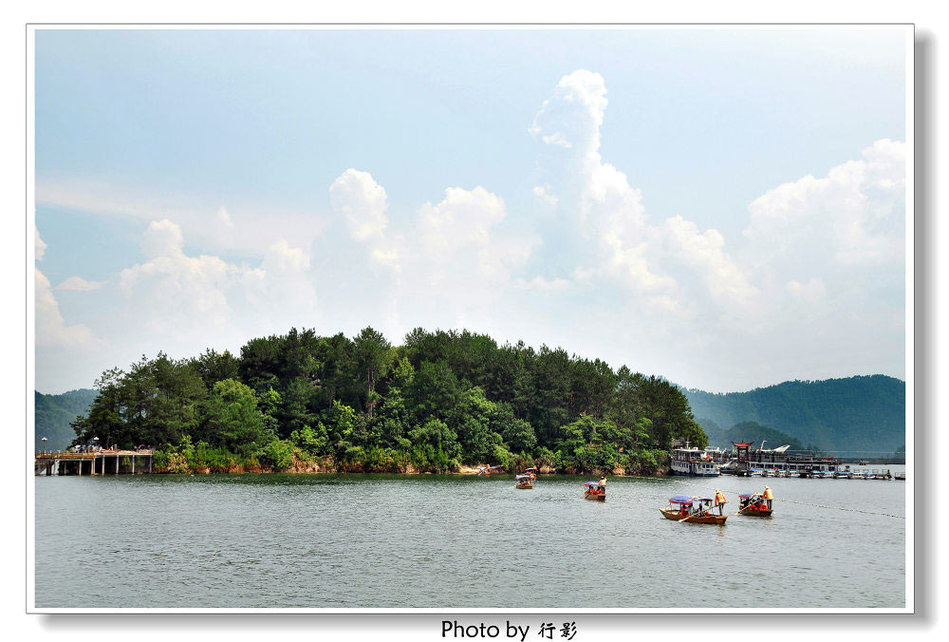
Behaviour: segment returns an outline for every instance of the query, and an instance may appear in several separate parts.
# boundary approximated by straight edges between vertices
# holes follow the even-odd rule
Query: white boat
[[[671,462],[671,468],[674,475],[687,476],[720,476],[720,465],[714,461],[712,456],[709,452],[695,448],[678,448],[673,451]]]

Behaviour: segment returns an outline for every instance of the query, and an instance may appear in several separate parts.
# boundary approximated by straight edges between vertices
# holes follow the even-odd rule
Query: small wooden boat
[[[530,475],[524,475],[517,475],[515,478],[515,488],[520,489],[533,489],[533,480]]]
[[[598,483],[596,482],[584,482],[585,491],[584,494],[585,499],[591,500],[604,501],[606,500],[606,488]]]
[[[770,517],[772,514],[772,509],[768,508],[766,501],[761,493],[739,494],[739,509],[738,514],[746,516],[753,516]]]
[[[712,498],[689,497],[682,495],[677,495],[669,499],[670,506],[658,509],[666,519],[681,522],[724,525],[728,516],[711,514],[710,509]],[[698,502],[697,506],[692,502]]]
[[[538,472],[536,468],[532,467],[528,467],[530,468],[525,469],[525,474],[529,475],[530,476],[532,480],[536,480]]]
[[[501,467],[499,466],[482,466],[478,468],[477,475],[482,476],[489,476],[493,473],[499,471]]]

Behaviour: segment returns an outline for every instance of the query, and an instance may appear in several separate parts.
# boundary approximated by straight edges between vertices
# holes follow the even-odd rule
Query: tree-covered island
[[[615,372],[604,362],[569,355],[564,349],[498,343],[489,336],[467,332],[412,330],[400,346],[392,346],[382,334],[368,327],[351,339],[341,334],[322,338],[312,329],[291,329],[286,335],[252,339],[241,348],[240,357],[208,349],[198,357],[174,361],[163,354],[133,363],[128,370],[108,369],[96,382],[97,395],[87,413],[73,421],[77,444],[97,443],[122,447],[155,446],[155,469],[163,472],[328,471],[361,472],[452,472],[487,463],[510,471],[534,465],[544,472],[578,473],[655,474],[667,470],[668,452],[675,438],[703,448],[708,439],[694,418],[684,393],[664,379],[632,372],[625,365]]]

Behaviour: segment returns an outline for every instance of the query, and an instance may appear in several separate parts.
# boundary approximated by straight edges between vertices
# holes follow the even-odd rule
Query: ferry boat
[[[721,475],[720,465],[716,462],[712,451],[695,448],[676,448],[673,452],[671,460],[671,468],[674,475],[712,477]]]
[[[765,476],[764,471],[787,471],[787,477],[833,478],[843,467],[837,459],[809,453],[788,453],[789,445],[783,445],[774,449],[752,448],[753,443],[733,443],[738,451],[738,458],[731,461],[723,472],[745,476]],[[783,476],[778,472],[777,476]]]
[[[525,474],[523,475],[517,475],[515,478],[515,488],[520,489],[533,489],[533,480],[530,475]]]

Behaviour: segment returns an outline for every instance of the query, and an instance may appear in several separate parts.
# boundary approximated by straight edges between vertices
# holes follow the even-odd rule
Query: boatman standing
[[[715,488],[715,496],[714,500],[719,509],[719,514],[722,515],[723,511],[724,504],[726,503],[726,499],[723,493],[719,490]]]
[[[767,503],[769,511],[772,507],[773,494],[769,486],[765,486],[763,496]]]
[[[605,491],[605,487],[607,482],[607,479],[605,475],[602,475],[598,483],[600,487]]]

